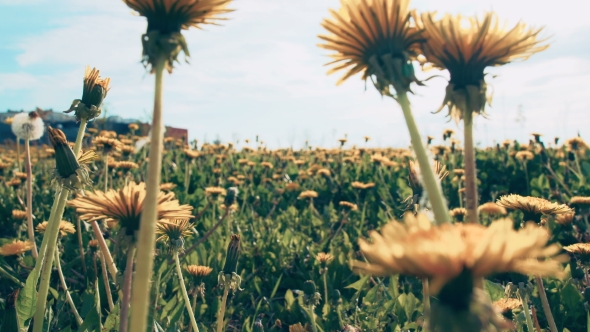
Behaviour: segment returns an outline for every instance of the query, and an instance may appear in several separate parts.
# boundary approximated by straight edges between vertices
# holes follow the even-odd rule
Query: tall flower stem
[[[84,274],[87,274],[87,269],[85,255],[83,243],[81,226],[81,222],[80,218],[77,218],[77,234],[79,245],[79,247],[81,262]]]
[[[33,245],[31,252],[32,256],[36,259],[38,256],[37,247],[36,247],[34,230],[33,226],[32,201],[32,172],[30,152],[30,140],[25,138],[25,167],[27,179],[27,184],[26,191],[27,196],[26,198],[27,216],[27,220],[28,236]]]
[[[327,269],[323,274],[324,292],[324,297],[325,295],[324,301],[326,304],[329,303],[328,291],[327,280]]]
[[[135,244],[128,248],[126,265],[124,274],[123,291],[123,296],[121,302],[120,321],[119,328],[119,332],[125,332],[128,330],[129,320],[129,306],[131,295],[131,291],[133,272],[133,268],[135,249]]]
[[[538,289],[539,294],[544,312],[550,328],[551,332],[558,332],[554,318],[551,311],[546,293],[543,282],[540,276],[536,275],[535,279]]]
[[[104,192],[106,193],[108,190],[108,153],[104,153],[104,175],[103,173],[104,179]]]
[[[80,151],[81,151],[82,143],[88,120],[84,118],[83,117],[80,121],[79,129],[77,135],[77,136],[74,147],[74,152],[77,158]]]
[[[116,284],[117,277],[118,271],[115,264],[107,245],[105,240],[99,227],[97,221],[92,221],[91,224],[92,228],[99,245],[101,252],[105,258],[107,268],[108,268],[114,283]]]
[[[166,55],[161,53],[156,60],[155,71],[155,85],[154,108],[151,128],[152,132],[146,189],[147,191],[144,203],[144,208],[141,215],[139,234],[137,245],[139,249],[138,253],[136,270],[137,276],[134,281],[131,303],[133,310],[131,320],[133,324],[131,331],[136,332],[145,332],[146,328],[150,291],[150,282],[152,274],[155,242],[155,227],[157,216],[157,197],[158,196],[161,177],[163,140],[162,121],[163,73],[166,60]]]
[[[107,270],[105,259],[101,249],[98,255],[101,262],[102,278],[103,276],[104,285],[110,311],[114,311],[114,305],[112,297]]]
[[[217,327],[215,331],[220,332],[224,331],[224,318],[226,307],[227,299],[229,291],[229,286],[227,283],[224,288],[224,291],[221,304],[220,307],[217,318]]]
[[[521,301],[521,302],[525,316],[528,331],[534,331],[534,327],[528,305],[528,296],[525,290],[524,292],[524,287],[518,287],[520,288],[517,292],[518,296]]]
[[[17,136],[16,140],[17,154],[17,161],[18,171],[21,171],[21,166],[20,149],[20,140]]]
[[[50,281],[54,256],[54,251],[56,250],[57,240],[59,233],[59,226],[61,218],[63,215],[67,198],[69,194],[69,190],[62,187],[57,197],[57,204],[54,215],[50,217],[48,229],[44,236],[44,240],[47,238],[46,246],[44,251],[39,257],[37,262],[43,261],[43,267],[41,273],[41,278],[37,296],[36,309],[34,317],[34,325],[33,332],[41,332],[43,327],[43,323],[46,306],[46,302]]]
[[[66,299],[70,306],[72,312],[75,318],[78,325],[78,326],[82,325],[83,320],[82,319],[79,314],[74,303],[68,290],[66,282],[61,266],[61,264],[58,250],[55,250],[55,261],[56,267],[58,271],[61,287],[62,287],[65,293]]]
[[[185,302],[185,306],[189,316],[191,323],[192,328],[195,332],[199,332],[199,330],[195,319],[194,314],[186,288],[183,277],[178,256],[177,250],[174,254],[174,258],[176,267],[177,276],[178,276],[182,294]]]
[[[431,203],[436,222],[439,224],[451,222],[448,210],[439,182],[436,177],[432,166],[429,159],[410,107],[410,103],[405,90],[398,89],[397,100],[401,107],[403,112],[408,129],[410,134],[412,146],[415,152],[422,175],[425,188],[428,194],[428,198]]]
[[[187,194],[188,196],[190,182],[191,170],[191,163],[188,159],[186,162],[185,175],[185,179],[184,183],[185,189],[185,194]]]
[[[472,223],[478,223],[477,204],[478,206],[478,195],[476,171],[475,150],[473,139],[473,112],[470,110],[466,110],[463,115],[464,125],[464,149],[465,191],[467,215],[467,222]]]
[[[307,307],[307,311],[312,329],[313,332],[318,332],[317,327],[315,322],[314,307],[313,305],[310,305],[308,309]]]

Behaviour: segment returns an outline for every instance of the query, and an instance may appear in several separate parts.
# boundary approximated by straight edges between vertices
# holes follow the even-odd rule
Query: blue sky
[[[337,139],[347,134],[351,143],[361,144],[364,134],[373,137],[372,146],[407,146],[409,141],[401,111],[391,99],[382,99],[371,86],[366,89],[359,77],[351,79],[339,87],[334,86],[339,74],[326,76],[327,53],[317,47],[321,19],[328,16],[328,8],[338,8],[339,0],[236,0],[232,7],[236,9],[222,26],[208,26],[203,30],[193,29],[184,33],[191,52],[190,64],[180,64],[173,74],[165,77],[164,118],[167,125],[189,129],[190,138],[233,140],[252,139],[258,134],[270,147],[300,145],[307,139],[314,146],[336,147]],[[146,27],[146,19],[136,16],[119,0],[0,0],[0,110],[43,108],[66,110],[73,99],[81,98],[82,80],[85,65],[97,66],[103,75],[112,78],[112,88],[106,100],[110,114],[147,120],[152,108],[153,76],[146,73],[140,62],[141,47],[140,38]],[[513,25],[519,20],[546,28],[545,35],[551,37],[551,48],[525,61],[490,70],[497,77],[491,81],[494,91],[494,100],[489,119],[479,118],[476,123],[476,140],[484,145],[510,138],[525,140],[532,131],[544,133],[550,141],[555,136],[570,138],[580,132],[586,139],[590,134],[590,87],[590,49],[587,37],[590,33],[590,21],[587,16],[590,5],[578,0],[561,0],[558,5],[528,0],[415,0],[411,4],[420,11],[431,10],[471,15],[492,9]],[[430,114],[442,101],[446,81],[434,78],[412,98],[413,109],[423,136],[434,135],[439,143],[442,129],[451,128],[461,131],[454,123],[448,123],[443,113]],[[525,122],[516,122],[519,105],[525,118]]]

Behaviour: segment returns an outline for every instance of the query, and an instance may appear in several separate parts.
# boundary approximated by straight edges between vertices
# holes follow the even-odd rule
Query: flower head
[[[356,189],[365,190],[371,188],[375,187],[375,183],[371,182],[365,183],[358,181],[353,181],[351,184],[352,187]]]
[[[204,277],[208,276],[213,270],[213,269],[207,266],[195,265],[188,265],[186,269],[189,274],[198,281]]]
[[[112,138],[111,138],[104,136],[97,136],[93,141],[94,144],[98,146],[103,148],[103,152],[105,153],[109,153],[113,151],[119,151],[123,145],[119,140]]]
[[[472,278],[484,277],[493,273],[510,272],[529,274],[563,276],[563,270],[561,264],[566,258],[561,255],[555,256],[561,250],[557,244],[546,245],[550,235],[545,229],[529,222],[523,229],[516,232],[513,228],[513,221],[509,219],[496,220],[488,227],[477,224],[451,224],[433,225],[424,214],[420,213],[416,216],[407,212],[404,217],[404,223],[393,221],[385,225],[379,233],[375,231],[370,232],[372,244],[363,239],[359,240],[360,249],[371,263],[356,261],[352,263],[357,272],[379,275],[407,274],[431,279],[430,287],[432,294],[437,294],[446,283],[467,271]]]
[[[515,154],[515,158],[520,161],[523,162],[529,161],[534,159],[534,155],[532,152],[528,151],[520,151]]]
[[[205,190],[205,194],[208,196],[216,197],[221,196],[225,196],[227,193],[226,189],[219,187],[207,187]]]
[[[513,298],[503,298],[494,302],[493,304],[500,312],[504,313],[511,312],[511,311],[521,307],[522,305],[521,301],[517,299]]]
[[[302,192],[301,192],[298,197],[299,199],[316,198],[318,197],[318,193],[315,191],[311,190],[307,190]]]
[[[586,264],[590,264],[590,243],[576,243],[571,245],[570,245],[563,248],[564,250],[568,252],[574,256],[579,258],[582,262]]]
[[[27,212],[22,210],[12,210],[12,217],[15,219],[23,219],[27,218]]]
[[[37,140],[41,138],[44,132],[44,122],[36,111],[33,111],[28,113],[20,113],[13,116],[13,120],[11,126],[12,131],[17,138],[25,140]]]
[[[572,212],[571,208],[564,204],[557,204],[541,198],[527,196],[525,197],[513,194],[503,196],[498,199],[497,204],[505,208],[523,211],[525,215],[525,221],[530,220],[539,221],[540,216],[545,215],[555,215],[565,213]]]
[[[590,207],[590,197],[582,196],[575,196],[570,199],[570,205],[574,206],[585,207]]]
[[[13,242],[4,244],[5,245],[0,246],[0,255],[2,256],[6,256],[19,255],[31,250],[34,246],[33,242],[27,241],[14,240]]]
[[[357,204],[352,203],[347,201],[340,201],[339,204],[342,207],[347,209],[351,211],[357,211],[358,209],[358,208]]]
[[[333,260],[333,256],[332,255],[328,253],[321,252],[316,255],[316,260],[322,264],[326,264]]]
[[[74,207],[82,219],[90,221],[96,220],[115,221],[120,223],[121,227],[125,229],[127,235],[132,236],[139,228],[140,219],[146,194],[145,182],[137,184],[131,182],[126,186],[118,191],[112,190],[105,193],[101,191],[96,191],[92,193],[87,193],[86,196],[77,196],[75,199],[68,201],[68,205]],[[157,199],[157,215],[158,219],[189,219],[193,217],[191,213],[193,209],[190,205],[180,205],[178,200],[174,199],[174,193],[169,193],[159,192]]]
[[[156,230],[155,232],[158,237],[155,241],[160,241],[166,243],[169,247],[172,252],[178,250],[182,251],[184,246],[184,238],[192,235],[191,229],[193,225],[189,221],[189,219],[164,219],[159,221],[156,225]]]
[[[75,228],[73,224],[67,221],[61,219],[59,227],[59,232],[62,237],[64,237],[68,235],[69,234],[74,234],[75,232]],[[46,232],[48,226],[48,222],[44,221],[36,226],[36,231],[40,233],[45,233],[45,230]]]
[[[165,191],[170,191],[176,187],[177,185],[173,183],[162,183],[160,186],[160,190]]]
[[[487,12],[482,19],[474,18],[466,18],[459,15],[455,17],[447,14],[441,19],[434,19],[435,13],[422,13],[422,20],[426,33],[426,41],[423,46],[424,54],[429,62],[436,68],[449,70],[450,80],[446,90],[446,95],[439,111],[448,106],[450,117],[457,121],[462,120],[464,112],[485,113],[485,104],[491,102],[484,79],[486,67],[503,65],[519,59],[526,59],[533,54],[546,49],[549,45],[539,45],[543,41],[536,38],[542,29],[529,28],[523,23],[519,23],[511,29],[506,29],[506,25],[500,25],[499,19],[495,13]]]
[[[455,218],[456,220],[461,222],[464,221],[468,213],[467,209],[463,208],[455,208],[449,211],[451,217]]]
[[[83,88],[82,99],[75,99],[72,103],[69,110],[65,111],[65,113],[75,112],[76,121],[86,120],[84,121],[89,121],[98,117],[101,113],[101,105],[110,88],[110,78],[101,78],[99,70],[87,66],[85,69],[85,73],[83,83]]]
[[[493,202],[488,202],[483,204],[478,207],[478,213],[482,214],[493,215],[506,215],[507,213],[506,209],[503,207]]]
[[[331,34],[318,36],[326,43],[317,46],[335,52],[329,56],[334,60],[326,65],[333,65],[328,74],[334,73],[341,70],[346,70],[345,74],[336,84],[340,84],[353,75],[361,73],[363,80],[371,79],[376,89],[383,95],[393,96],[397,90],[409,90],[411,82],[420,83],[415,76],[412,62],[420,53],[420,44],[423,40],[422,30],[417,26],[419,22],[416,13],[409,10],[409,0],[341,0],[341,7],[339,11],[331,10],[333,19],[325,19],[321,25]]]
[[[173,65],[181,51],[190,56],[187,44],[180,31],[192,27],[200,28],[206,24],[215,24],[219,20],[223,20],[220,15],[230,12],[226,7],[232,0],[122,0],[132,9],[137,11],[139,15],[146,17],[148,22],[147,31],[142,37],[143,45],[143,61],[146,66],[151,65],[153,73],[156,64],[156,60],[160,54],[166,55],[166,69],[172,73]]]

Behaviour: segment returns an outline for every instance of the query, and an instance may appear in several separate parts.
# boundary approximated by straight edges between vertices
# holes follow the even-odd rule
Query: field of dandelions
[[[485,114],[490,98],[484,70],[527,58],[549,46],[539,30],[520,23],[509,29],[500,25],[497,13],[487,12],[480,19],[412,11],[408,0],[342,0],[342,7],[321,23],[326,32],[319,46],[332,52],[331,72],[347,71],[338,84],[360,73],[392,106],[392,116],[404,116],[412,144],[409,148],[367,148],[371,132],[362,146],[351,146],[346,137],[339,139],[340,148],[268,149],[260,137],[240,142],[199,142],[165,136],[162,120],[163,74],[173,74],[178,56],[190,52],[181,30],[217,22],[231,11],[231,0],[123,0],[126,5],[148,20],[148,31],[142,36],[143,64],[155,77],[153,114],[150,133],[141,132],[139,124],[130,124],[127,132],[112,132],[100,127],[101,104],[115,85],[95,68],[87,67],[82,80],[82,95],[66,110],[80,123],[77,137],[68,139],[61,130],[46,125],[37,111],[19,113],[7,119],[17,140],[0,147],[0,332],[85,331],[248,331],[332,332],[389,331],[476,332],[480,331],[559,332],[590,331],[590,187],[590,149],[580,136],[558,138],[532,133],[528,142],[509,140],[488,148],[474,148],[473,118]],[[428,66],[448,71],[451,77],[441,106],[462,130],[447,129],[437,137],[421,137],[410,103],[411,87],[428,83],[418,78]]]

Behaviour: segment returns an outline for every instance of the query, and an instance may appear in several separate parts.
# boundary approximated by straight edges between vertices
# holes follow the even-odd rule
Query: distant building
[[[114,131],[118,134],[126,134],[130,133],[129,124],[134,123],[138,124],[139,128],[134,134],[140,136],[148,136],[150,129],[150,124],[142,122],[136,119],[125,119],[118,116],[111,116],[105,119],[101,117],[87,124],[89,128],[96,128],[100,130],[105,130]],[[54,112],[52,109],[44,110],[38,107],[35,111],[39,114],[46,124],[63,131],[69,141],[75,141],[78,131],[79,125],[73,115],[68,114],[61,112]],[[5,120],[19,113],[23,112],[23,110],[9,110],[4,113],[0,113],[0,143],[14,142],[16,139],[9,125],[5,123]],[[188,138],[188,130],[171,127],[166,127],[166,137],[183,138]],[[32,144],[51,144],[46,134],[38,141],[32,142]]]

